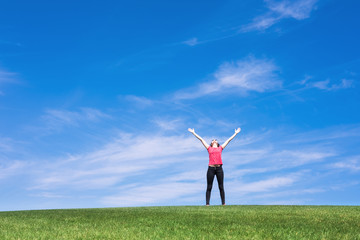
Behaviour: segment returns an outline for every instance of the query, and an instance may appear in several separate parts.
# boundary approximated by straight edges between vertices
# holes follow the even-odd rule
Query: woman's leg
[[[225,205],[225,200],[224,183],[224,173],[222,167],[218,167],[220,168],[216,168],[216,175],[219,189],[222,203],[222,205]]]
[[[211,192],[214,178],[215,174],[215,168],[211,167],[208,167],[207,176],[207,183],[206,200],[206,205],[209,205]]]

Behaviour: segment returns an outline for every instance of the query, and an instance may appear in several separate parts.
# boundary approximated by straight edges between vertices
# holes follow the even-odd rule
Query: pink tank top
[[[223,149],[221,145],[219,147],[215,148],[210,146],[207,150],[208,150],[209,156],[209,165],[213,165],[224,164],[222,163],[221,154]]]

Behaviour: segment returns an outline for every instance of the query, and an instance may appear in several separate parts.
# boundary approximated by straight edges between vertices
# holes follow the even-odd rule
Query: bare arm
[[[209,147],[209,143],[208,145],[198,134],[196,134],[194,129],[188,128],[188,131],[191,132],[194,136],[200,140],[206,149],[210,148]]]
[[[241,131],[241,128],[237,128],[236,130],[235,128],[235,133],[226,141],[221,145],[223,149],[224,149],[231,140]]]

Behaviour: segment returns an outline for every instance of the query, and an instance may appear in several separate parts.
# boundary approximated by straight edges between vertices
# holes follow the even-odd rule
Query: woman
[[[216,139],[212,140],[211,144],[209,145],[197,134],[195,133],[194,129],[189,128],[188,131],[192,133],[196,137],[199,139],[208,151],[209,155],[209,164],[207,174],[207,181],[206,202],[206,206],[209,206],[211,193],[214,177],[216,175],[222,203],[222,205],[225,205],[225,195],[223,183],[224,175],[222,167],[223,163],[222,162],[221,155],[222,151],[227,145],[241,130],[240,128],[235,129],[235,133],[226,141],[221,146]]]

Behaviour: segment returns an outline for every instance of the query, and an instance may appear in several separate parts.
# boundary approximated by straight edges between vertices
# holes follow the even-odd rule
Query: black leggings
[[[207,183],[206,200],[206,204],[209,205],[211,192],[214,178],[215,174],[217,179],[219,189],[220,191],[221,200],[223,205],[225,204],[225,195],[223,182],[224,180],[224,173],[222,167],[223,166],[217,167],[210,167],[209,165],[207,173]]]

